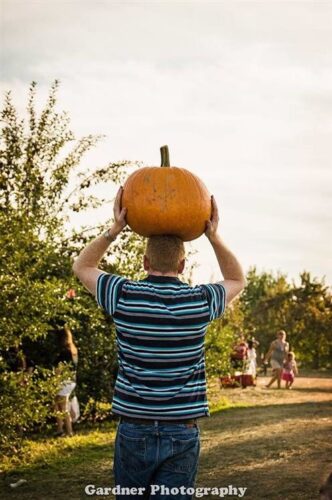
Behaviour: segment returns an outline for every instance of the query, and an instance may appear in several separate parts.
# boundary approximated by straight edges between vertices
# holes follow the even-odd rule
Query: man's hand
[[[211,219],[208,221],[206,221],[206,227],[205,234],[210,241],[212,241],[217,235],[218,225],[219,221],[219,217],[218,208],[215,200],[213,196],[211,196]]]
[[[113,209],[114,217],[114,222],[111,228],[110,229],[110,233],[115,236],[119,234],[124,228],[127,225],[126,218],[127,209],[124,207],[121,208],[121,202],[123,191],[123,187],[120,187],[116,196]]]

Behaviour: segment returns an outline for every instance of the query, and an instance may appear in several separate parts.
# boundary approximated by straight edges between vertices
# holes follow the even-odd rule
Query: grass
[[[331,439],[332,379],[327,377],[297,378],[295,388],[291,391],[268,390],[263,387],[266,380],[260,379],[258,388],[220,390],[216,382],[209,387],[212,418],[201,421],[201,453],[197,487],[223,487],[230,485],[247,488],[245,499],[311,500],[318,497],[318,488],[332,469],[331,457],[332,453]],[[80,429],[74,437],[53,439],[46,436],[40,436],[26,443],[22,455],[2,461],[2,479],[0,485],[0,497],[9,500],[14,499],[39,500],[69,498],[74,500],[88,498],[84,492],[84,485],[112,486],[112,464],[115,423],[107,423],[98,428]],[[11,489],[9,484],[22,478],[28,481],[17,489]],[[96,498],[113,498],[99,496]]]
[[[10,498],[35,499],[85,498],[83,491],[86,484],[92,483],[109,484],[114,446],[115,424],[105,424],[102,428],[94,430],[80,430],[73,438],[40,439],[27,441],[21,457],[13,457],[3,463],[3,495],[0,489],[0,498],[12,499]],[[11,489],[9,484],[22,478],[28,481],[18,489]]]

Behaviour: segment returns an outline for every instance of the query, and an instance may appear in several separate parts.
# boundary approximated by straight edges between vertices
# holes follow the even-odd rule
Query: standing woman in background
[[[71,331],[66,323],[61,332],[60,330],[59,339],[60,353],[56,359],[56,373],[61,374],[61,367],[60,363],[65,363],[70,367],[71,373],[71,377],[63,382],[55,399],[55,409],[57,413],[57,436],[64,436],[63,428],[65,427],[66,434],[69,436],[73,436],[72,426],[72,422],[69,407],[69,399],[72,392],[76,386],[76,372],[78,360],[78,352],[73,340]]]
[[[286,333],[284,330],[280,330],[277,334],[277,339],[271,343],[268,353],[267,353],[264,362],[270,360],[272,371],[272,377],[270,381],[266,386],[268,389],[276,380],[279,390],[281,386],[281,381],[284,363],[285,360],[289,351],[289,345],[286,341]]]

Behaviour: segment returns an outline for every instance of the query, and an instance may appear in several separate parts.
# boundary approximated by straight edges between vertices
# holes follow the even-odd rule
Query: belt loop
[[[158,420],[154,420],[154,426],[156,430],[158,427]]]

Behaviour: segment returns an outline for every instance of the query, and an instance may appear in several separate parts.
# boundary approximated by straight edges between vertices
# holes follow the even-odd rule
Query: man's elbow
[[[247,281],[244,275],[243,277],[242,275],[241,279],[238,280],[238,293],[242,292],[244,288],[245,288],[247,284]]]
[[[242,292],[246,285],[246,280],[244,276],[243,278],[236,280],[237,281],[233,284],[235,285],[233,289],[233,295],[232,299],[240,295],[241,291]]]
[[[244,277],[242,278],[244,279],[235,279],[227,281],[224,282],[226,286],[226,302],[227,306],[229,304],[242,292],[246,285],[246,281]]]

